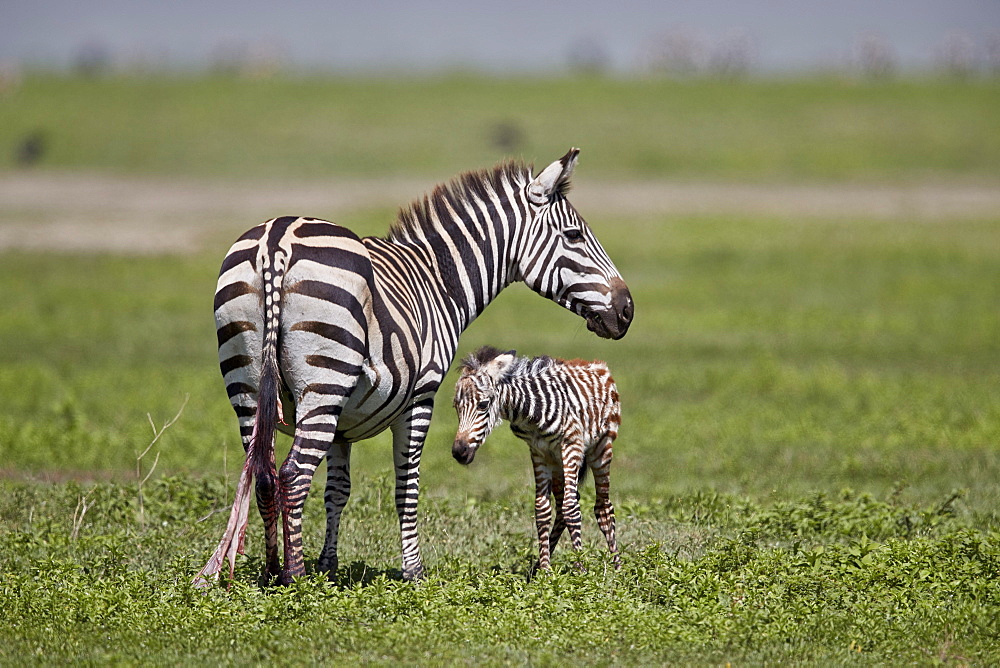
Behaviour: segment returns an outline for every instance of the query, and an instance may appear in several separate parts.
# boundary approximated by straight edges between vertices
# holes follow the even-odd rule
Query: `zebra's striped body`
[[[539,544],[538,568],[549,569],[551,555],[564,529],[568,528],[574,548],[581,549],[581,516],[578,487],[588,467],[593,471],[596,490],[595,517],[606,540],[616,568],[620,567],[615,530],[614,510],[609,495],[609,477],[613,442],[617,436],[621,421],[619,397],[613,378],[604,362],[566,361],[545,356],[534,358],[516,358],[513,351],[502,353],[495,348],[485,347],[463,360],[462,374],[456,386],[455,407],[460,419],[452,454],[460,463],[469,464],[488,435],[501,420],[509,420],[513,433],[529,445],[536,486],[535,513]],[[555,498],[556,516],[552,525],[550,495]]]
[[[251,229],[232,246],[222,265],[215,302],[221,368],[248,455],[227,529],[217,551],[196,580],[199,584],[217,576],[225,559],[232,569],[236,553],[242,553],[251,477],[255,477],[258,506],[264,521],[268,572],[284,581],[305,573],[301,545],[301,512],[316,467],[327,456],[327,536],[318,564],[321,570],[336,571],[338,522],[350,492],[350,444],[392,429],[397,507],[401,531],[403,576],[410,579],[422,576],[416,521],[421,449],[430,423],[434,395],[455,356],[459,335],[504,287],[517,280],[584,317],[590,330],[607,339],[624,337],[632,317],[632,300],[616,268],[564,195],[578,154],[575,148],[533,178],[529,168],[511,162],[485,172],[467,173],[402,211],[386,238],[361,238],[334,223],[306,218],[278,218]],[[291,451],[279,470],[274,469],[273,434],[276,427],[294,435]],[[277,552],[277,519],[282,518],[284,567]]]

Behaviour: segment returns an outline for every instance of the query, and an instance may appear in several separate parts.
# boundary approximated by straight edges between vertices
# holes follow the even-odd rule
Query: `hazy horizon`
[[[860,47],[880,50],[893,66],[906,70],[935,68],[946,58],[964,58],[996,67],[1000,42],[1000,3],[996,0],[870,0],[820,1],[762,0],[747,2],[684,0],[672,3],[639,0],[614,7],[602,2],[530,2],[515,0],[502,4],[480,4],[449,0],[406,3],[397,0],[359,4],[307,1],[281,6],[259,0],[208,2],[184,0],[153,5],[135,0],[100,0],[84,3],[61,0],[0,0],[0,63],[64,70],[89,55],[119,66],[143,66],[180,69],[210,67],[229,60],[260,60],[289,69],[319,69],[340,72],[470,70],[493,72],[556,73],[577,65],[622,73],[640,71],[665,49],[700,68],[741,57],[750,68],[764,73],[846,68],[856,64]]]

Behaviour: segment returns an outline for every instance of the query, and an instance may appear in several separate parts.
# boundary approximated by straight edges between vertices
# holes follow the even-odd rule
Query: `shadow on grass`
[[[303,579],[311,580],[323,575],[333,585],[339,588],[350,588],[356,586],[369,586],[378,580],[403,581],[401,569],[383,569],[372,566],[363,561],[354,561],[349,566],[339,568],[333,572],[326,572],[319,569],[316,560],[306,561],[306,573]],[[278,588],[282,587],[275,576],[269,575],[265,571],[263,558],[250,557],[247,561],[247,567],[251,572],[256,573],[255,584],[263,590]]]
[[[361,560],[356,560],[345,568],[340,568],[334,573],[328,574],[330,581],[340,587],[345,588],[357,586],[368,586],[377,580],[382,579],[396,581],[403,581],[401,569],[383,569],[372,566]]]

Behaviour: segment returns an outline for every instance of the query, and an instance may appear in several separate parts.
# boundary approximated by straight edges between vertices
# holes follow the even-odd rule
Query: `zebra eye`
[[[564,235],[567,240],[572,241],[580,241],[583,237],[581,230],[574,228],[564,231]]]
[[[478,411],[485,411],[489,408],[490,402],[486,400],[485,400],[478,402],[477,407]]]

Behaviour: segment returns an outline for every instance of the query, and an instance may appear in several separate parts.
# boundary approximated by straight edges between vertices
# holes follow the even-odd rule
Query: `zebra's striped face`
[[[626,334],[633,317],[633,302],[627,287],[619,272],[587,224],[565,197],[556,193],[547,204],[538,207],[529,231],[529,251],[522,260],[521,274],[525,283],[537,293],[552,300],[584,318],[589,330],[604,338],[619,339]]]
[[[495,427],[501,420],[500,409],[495,381],[487,365],[477,371],[464,374],[457,383],[454,404],[459,420],[458,428],[453,447],[453,456],[459,462],[466,465],[472,462],[478,449]]]
[[[631,323],[634,309],[632,299],[624,280],[587,224],[565,197],[571,175],[576,165],[579,150],[574,148],[559,160],[552,163],[526,186],[525,193],[532,216],[527,228],[527,243],[519,263],[520,278],[533,290],[585,318],[589,330],[604,338],[619,339],[625,335]]]

